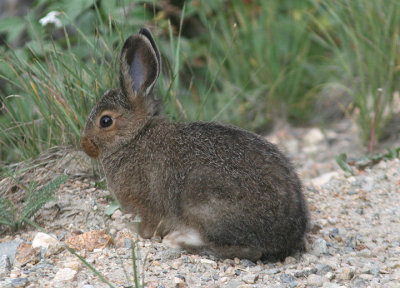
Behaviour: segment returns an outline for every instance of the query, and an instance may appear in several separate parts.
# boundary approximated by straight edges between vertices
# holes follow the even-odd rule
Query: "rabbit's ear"
[[[135,102],[135,98],[140,97],[145,97],[150,93],[158,78],[160,71],[161,62],[160,59],[160,54],[150,31],[142,27],[138,35],[133,35],[126,40],[122,49],[120,60],[120,81],[121,87],[125,95],[129,97],[131,101]]]

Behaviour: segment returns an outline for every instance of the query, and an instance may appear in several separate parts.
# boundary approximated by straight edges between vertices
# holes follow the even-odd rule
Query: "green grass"
[[[312,110],[312,102],[319,82],[318,75],[318,64],[313,57],[313,53],[318,49],[312,40],[312,35],[309,29],[312,19],[308,15],[312,7],[309,3],[301,1],[253,1],[249,2],[241,1],[229,1],[230,5],[220,1],[219,6],[201,10],[200,17],[207,27],[207,33],[199,40],[207,44],[200,46],[199,55],[204,55],[207,66],[206,78],[211,88],[198,92],[206,97],[201,100],[213,99],[214,105],[213,115],[205,115],[206,118],[212,118],[236,124],[249,129],[264,131],[272,119],[277,117],[286,118],[293,122],[303,122],[308,119]]]
[[[18,231],[25,222],[34,226],[36,225],[29,219],[37,213],[48,201],[53,200],[53,196],[60,186],[62,184],[66,182],[69,177],[65,175],[61,175],[51,181],[41,189],[37,189],[36,185],[33,181],[27,186],[23,185],[22,183],[18,183],[21,188],[22,186],[27,195],[24,200],[24,203],[21,209],[18,210],[14,203],[8,199],[4,198],[0,198],[0,224],[8,226],[13,232]]]
[[[400,2],[395,0],[379,1],[358,0],[354,1],[338,0],[340,1],[320,1],[316,7],[320,14],[320,18],[315,20],[315,24],[318,28],[316,34],[321,43],[331,51],[332,61],[327,62],[329,69],[334,71],[333,79],[346,87],[353,100],[354,107],[359,111],[355,114],[361,133],[361,138],[365,141],[379,139],[391,114],[390,108],[392,104],[394,92],[400,89],[400,75],[399,71],[400,55],[400,47],[398,43],[400,28]],[[330,25],[322,25],[327,21]]]

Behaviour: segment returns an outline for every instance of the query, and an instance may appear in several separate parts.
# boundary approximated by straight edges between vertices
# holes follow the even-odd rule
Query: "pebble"
[[[12,265],[14,261],[18,246],[21,244],[21,241],[17,240],[13,241],[0,243],[0,256],[5,255],[7,255],[11,264]]]
[[[296,278],[289,274],[281,274],[280,276],[280,280],[284,283],[288,283],[295,282],[296,280]]]
[[[249,284],[253,284],[256,283],[259,277],[259,275],[251,274],[246,274],[246,275],[242,277],[242,279],[245,283]]]
[[[317,268],[317,270],[316,274],[319,275],[323,276],[324,275],[329,272],[333,271],[333,269],[330,265],[324,264],[317,264],[316,270]]]
[[[114,221],[115,220],[121,218],[121,217],[123,214],[120,209],[116,209],[118,210],[115,210],[111,217]]]
[[[168,248],[166,250],[162,251],[161,256],[162,261],[166,262],[164,261],[172,260],[176,259],[180,257],[182,253],[182,249]]]
[[[11,280],[11,287],[16,288],[20,288],[25,287],[29,284],[29,280],[26,278],[16,278]]]
[[[333,272],[329,272],[325,274],[325,277],[329,280],[331,281],[332,280],[336,277],[334,273]]]
[[[241,259],[239,263],[241,265],[245,267],[253,267],[257,265],[253,262],[247,259]]]
[[[178,275],[175,276],[173,280],[174,284],[178,287],[184,287],[184,282],[185,284],[186,280],[184,276],[178,274]]]
[[[32,247],[35,248],[43,248],[47,249],[52,246],[54,247],[58,245],[59,242],[58,241],[56,237],[45,233],[39,232],[35,235],[35,236],[32,242]]]
[[[280,271],[280,269],[276,268],[271,268],[273,269],[268,269],[263,271],[264,274],[278,274]]]
[[[312,179],[311,182],[314,186],[321,187],[328,183],[331,179],[336,177],[340,174],[337,172],[330,172],[323,174],[318,177]]]
[[[215,261],[208,259],[206,259],[202,258],[201,260],[200,258],[200,263],[204,264],[209,265],[213,268],[216,269],[218,265]]]
[[[5,277],[9,274],[12,267],[10,260],[8,255],[0,255],[0,278],[4,278]]]
[[[318,269],[316,268],[307,268],[303,270],[299,270],[294,272],[294,276],[298,278],[303,277],[307,277],[312,274],[314,274],[318,272]]]
[[[356,270],[352,267],[343,267],[341,271],[337,276],[338,279],[343,280],[349,280],[353,278],[355,271]]]
[[[323,283],[327,282],[327,279],[325,277],[318,275],[314,274],[312,274],[307,277],[307,284],[311,286],[315,286],[320,287],[324,284]]]
[[[320,256],[328,253],[328,249],[326,241],[324,239],[318,238],[320,239],[315,240],[313,244],[312,243],[311,253],[316,256]]]
[[[61,282],[72,281],[75,279],[77,272],[77,271],[70,268],[63,268],[58,270],[54,278],[54,282]]]
[[[312,128],[305,134],[303,139],[307,146],[314,146],[318,144],[323,141],[325,137],[324,135],[319,128]]]

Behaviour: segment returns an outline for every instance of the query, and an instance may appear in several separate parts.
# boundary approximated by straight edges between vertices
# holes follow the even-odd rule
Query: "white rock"
[[[319,128],[311,128],[304,136],[304,141],[309,145],[315,145],[321,143],[324,139],[325,138],[324,135]]]
[[[311,286],[315,286],[320,287],[326,282],[328,281],[328,279],[322,276],[314,274],[312,274],[307,277],[307,284]]]
[[[55,247],[57,246],[59,242],[56,237],[45,233],[39,232],[35,235],[35,236],[32,242],[32,247],[35,248],[43,248],[47,249],[52,246]]]
[[[120,209],[116,209],[118,210],[115,210],[111,217],[114,221],[115,220],[121,218],[123,214],[122,213]]]
[[[321,238],[320,238],[316,240],[315,241],[312,245],[312,248],[311,253],[316,256],[321,256],[319,255],[326,254],[328,251],[327,244],[325,240]]]
[[[242,280],[246,283],[249,284],[253,284],[258,280],[259,276],[256,274],[246,274],[248,275],[243,276]]]
[[[202,258],[201,260],[200,258],[200,263],[212,266],[213,268],[217,268],[217,263],[215,261],[208,259],[206,259]]]
[[[78,272],[70,268],[63,268],[59,270],[58,271],[54,277],[54,281],[57,282],[73,281],[75,278],[77,273]]]
[[[339,174],[338,172],[334,171],[333,172],[329,172],[321,175],[317,177],[312,179],[311,182],[314,186],[316,186],[321,187],[327,183],[333,178],[337,177]]]
[[[325,277],[329,280],[333,280],[335,278],[335,274],[333,272],[330,272],[326,273]]]
[[[182,283],[185,283],[186,279],[182,276],[180,275],[176,275],[174,278],[174,284],[178,284],[178,285]]]

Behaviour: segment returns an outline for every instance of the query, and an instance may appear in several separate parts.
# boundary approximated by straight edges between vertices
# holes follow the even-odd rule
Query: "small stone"
[[[216,262],[212,260],[208,259],[206,259],[202,258],[201,260],[200,258],[200,263],[204,264],[209,265],[213,268],[215,269],[218,266]]]
[[[343,267],[341,271],[337,276],[338,279],[343,280],[349,280],[353,278],[354,276],[355,269],[351,267]]]
[[[316,256],[320,256],[324,254],[327,254],[328,252],[327,244],[325,240],[321,238],[320,238],[316,240],[315,241],[312,245],[311,251],[311,255],[312,254]]]
[[[111,237],[104,232],[106,231],[100,230],[93,230],[95,231],[90,231],[77,235],[70,235],[66,237],[65,243],[71,248],[79,251],[82,250],[93,251],[96,249],[104,249],[108,245],[112,243]]]
[[[230,275],[232,276],[236,274],[235,272],[235,268],[233,267],[228,267],[225,272],[226,275]]]
[[[178,287],[184,287],[184,284],[186,280],[184,276],[178,274],[178,275],[175,276],[173,281],[174,281],[175,286]]]
[[[372,252],[368,249],[363,249],[357,253],[360,256],[365,258],[369,258],[372,257]]]
[[[57,246],[57,245],[59,242],[56,236],[47,234],[46,233],[38,232],[35,236],[32,242],[32,247],[35,248],[43,248],[47,249],[52,246]]]
[[[29,280],[26,278],[16,278],[11,280],[11,287],[16,288],[20,288],[25,287],[29,284]]]
[[[284,283],[288,283],[295,282],[296,280],[296,278],[289,274],[281,274],[280,276],[280,280]]]
[[[181,249],[173,248],[169,248],[163,251],[162,250],[161,256],[161,260],[164,262],[169,260],[173,260],[179,258],[181,256],[182,252],[182,250]]]
[[[8,255],[0,255],[0,278],[5,278],[9,274],[12,267],[10,260]]]
[[[329,231],[329,236],[330,238],[334,238],[339,235],[339,230],[338,228],[334,228]]]
[[[319,262],[319,261],[318,257],[312,254],[306,253],[302,256],[305,266],[306,265],[308,265],[313,264]]]
[[[354,211],[360,215],[363,215],[364,213],[364,212],[363,208],[358,208]]]
[[[242,277],[242,279],[245,283],[249,284],[253,284],[256,283],[259,277],[257,274],[246,274],[246,275]]]
[[[322,228],[322,226],[317,223],[314,222],[310,224],[312,225],[311,228],[311,230],[310,228],[312,234],[318,234],[319,232]]]
[[[311,128],[304,136],[303,140],[310,146],[319,144],[320,143],[324,140],[325,136],[324,135],[319,128]]]
[[[0,256],[5,255],[7,255],[12,266],[13,262],[14,264],[15,255],[17,251],[18,246],[20,245],[21,241],[9,241],[11,242],[6,242],[0,243]]]
[[[366,280],[371,280],[375,277],[373,275],[369,274],[361,274],[357,276],[360,278]]]
[[[289,256],[285,258],[284,265],[293,264],[297,262],[296,258]]]
[[[16,262],[21,266],[23,266],[27,264],[28,263],[35,264],[39,261],[38,257],[39,257],[40,252],[38,248],[34,249],[30,244],[25,243],[21,243],[18,247],[17,252],[15,258]]]
[[[81,266],[81,262],[77,260],[73,260],[71,261],[65,262],[64,264],[64,268],[69,268],[76,271],[80,271],[79,270]]]
[[[271,275],[274,274],[278,274],[280,271],[280,269],[276,268],[270,268],[272,269],[267,269],[262,272],[265,274]]]
[[[327,281],[328,280],[324,277],[319,275],[313,274],[312,274],[307,277],[307,284],[310,286],[315,286],[320,287],[324,284],[323,283]]]
[[[253,262],[247,259],[241,259],[240,261],[240,265],[244,266],[245,267],[252,267],[257,265]]]
[[[96,288],[92,285],[86,284],[87,285],[84,285],[80,288]]]
[[[324,264],[318,264],[316,268],[317,268],[317,270],[316,274],[319,275],[323,276],[324,275],[328,273],[329,272],[333,271],[333,269],[330,265]]]
[[[329,172],[312,179],[311,182],[314,186],[321,187],[326,184],[333,178],[338,176],[340,174],[337,172]]]
[[[355,277],[350,281],[351,287],[357,288],[361,288],[368,287],[367,282],[366,280],[361,278],[357,276]]]
[[[309,269],[299,270],[294,272],[294,275],[296,278],[307,277],[312,274],[316,274],[318,270],[316,269],[318,268],[307,268]]]
[[[58,270],[54,278],[54,281],[56,282],[60,282],[73,281],[75,278],[77,273],[78,272],[70,268],[63,268],[59,270]]]
[[[117,234],[114,240],[115,244],[118,248],[131,248],[131,243],[135,241],[135,240],[131,232],[127,229],[123,229],[123,230],[117,232]]]
[[[172,268],[176,270],[178,270],[183,264],[183,260],[179,259],[175,260],[174,260],[171,265]]]
[[[227,277],[221,277],[219,280],[219,282],[224,283],[226,283],[227,282],[229,278]]]
[[[123,214],[120,209],[116,209],[118,210],[115,210],[111,217],[114,221],[115,220],[121,218],[121,217]]]
[[[327,272],[325,275],[326,278],[331,281],[331,280],[335,279],[335,274],[332,272]]]

